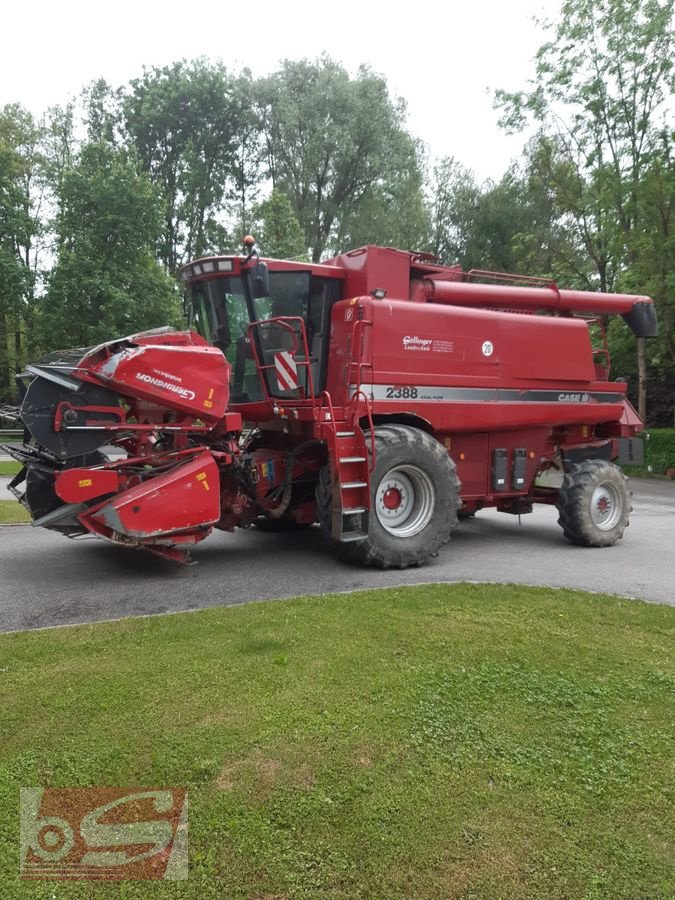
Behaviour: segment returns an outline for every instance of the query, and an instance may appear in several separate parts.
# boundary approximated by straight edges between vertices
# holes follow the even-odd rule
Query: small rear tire
[[[559,523],[567,540],[579,546],[600,547],[611,546],[620,539],[629,523],[629,516],[632,509],[628,480],[619,467],[607,461],[596,459],[574,465],[564,478],[558,500]]]

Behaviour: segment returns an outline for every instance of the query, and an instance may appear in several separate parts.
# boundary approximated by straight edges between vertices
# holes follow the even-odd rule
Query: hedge
[[[645,468],[652,474],[661,475],[670,469],[675,469],[675,428],[667,429],[649,429],[642,434],[645,450]]]

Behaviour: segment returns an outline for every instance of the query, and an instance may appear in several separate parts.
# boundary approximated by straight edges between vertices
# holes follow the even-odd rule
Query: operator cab
[[[318,271],[329,267],[304,265],[299,263],[270,261],[270,266],[250,256],[243,258],[217,258],[200,260],[185,267],[180,271],[187,290],[189,325],[211,343],[221,349],[231,366],[230,403],[234,405],[263,401],[267,396],[285,400],[300,400],[325,389],[330,322],[330,308],[340,295],[340,280]],[[290,381],[274,367],[280,354],[291,357],[297,371]]]

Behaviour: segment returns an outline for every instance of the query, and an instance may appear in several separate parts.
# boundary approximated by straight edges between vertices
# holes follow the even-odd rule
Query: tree
[[[648,342],[645,348],[646,364],[649,378],[650,419],[656,424],[672,427],[675,410],[675,333],[674,329],[675,309],[675,157],[673,153],[674,134],[664,131],[657,150],[644,165],[640,201],[644,206],[639,215],[640,228],[632,232],[630,249],[633,262],[620,276],[618,281],[620,289],[638,293],[646,293],[653,297],[659,312],[659,339]]]
[[[551,240],[551,211],[547,196],[537,181],[514,165],[498,183],[489,181],[479,186],[472,172],[449,156],[435,165],[432,191],[433,251],[443,262],[461,265],[465,270],[478,269],[553,277],[553,263],[547,245]]]
[[[490,261],[479,245],[487,243],[492,237],[485,230],[485,222],[480,221],[481,208],[490,186],[481,188],[471,171],[451,157],[445,157],[434,166],[432,188],[432,251],[441,261],[448,264],[459,264],[464,268],[490,268]]]
[[[609,290],[620,272],[638,264],[636,235],[642,231],[644,214],[645,166],[657,149],[673,93],[673,0],[565,0],[552,40],[539,49],[532,91],[513,94],[498,91],[497,100],[503,111],[502,124],[511,129],[521,128],[528,119],[536,121],[551,152],[549,174],[561,207],[573,225],[580,243],[595,262],[599,288]],[[639,414],[646,417],[646,359],[643,339],[638,340]]]
[[[115,89],[101,78],[92,82],[83,89],[81,97],[88,141],[94,143],[109,143],[116,146],[124,141],[122,103],[123,93],[122,89]]]
[[[265,153],[263,138],[258,115],[255,108],[255,86],[249,70],[245,69],[235,81],[234,88],[239,115],[232,169],[232,177],[233,185],[229,195],[233,202],[235,211],[234,218],[238,232],[234,241],[234,246],[239,246],[244,235],[250,230],[254,204],[258,198]],[[234,249],[231,245],[228,249]]]
[[[163,230],[158,249],[160,259],[172,275],[185,259],[200,256],[212,249],[212,234],[223,235],[216,225],[235,168],[243,94],[222,65],[198,60],[190,63],[182,61],[167,67],[147,69],[141,78],[133,80],[123,103],[126,128],[144,169],[163,196]]]
[[[40,231],[38,218],[39,204],[36,200],[36,186],[40,164],[39,145],[42,131],[29,112],[18,105],[7,105],[0,112],[0,397],[9,399],[14,390],[12,374],[19,371],[26,360],[26,323],[29,316],[37,265],[36,237]]]
[[[426,248],[430,244],[431,218],[424,191],[423,162],[423,151],[420,143],[403,131],[398,131],[388,149],[388,159],[383,174],[371,184],[354,204],[345,204],[341,213],[335,237],[330,243],[330,249],[336,253],[367,244],[374,244],[412,250]]]
[[[74,163],[64,174],[59,194],[59,213],[57,224],[59,251],[55,266],[48,280],[47,292],[39,307],[43,350],[86,345],[144,329],[177,322],[178,317],[176,287],[155,260],[153,251],[161,230],[161,201],[147,176],[141,172],[133,153],[107,144],[91,143],[82,147]]]
[[[264,256],[286,259],[306,258],[307,253],[302,229],[285,194],[278,190],[272,192],[271,196],[253,209],[254,233]]]
[[[286,192],[304,232],[307,245],[311,247],[313,261],[320,261],[332,236],[339,232],[341,219],[355,215],[371,187],[386,176],[391,146],[397,142],[403,126],[404,108],[402,102],[392,102],[384,79],[362,66],[353,80],[339,64],[324,56],[318,61],[285,61],[280,71],[257,83],[257,103],[266,144],[268,169],[273,186]]]

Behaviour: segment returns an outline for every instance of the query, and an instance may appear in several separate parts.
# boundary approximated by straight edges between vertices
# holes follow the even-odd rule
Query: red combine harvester
[[[556,505],[564,534],[573,544],[609,546],[623,536],[631,508],[625,477],[613,460],[638,462],[635,434],[643,426],[626,397],[626,384],[612,381],[604,328],[608,315],[621,314],[636,335],[649,338],[658,331],[650,298],[560,290],[553,282],[441,266],[429,255],[368,246],[319,264],[260,259],[250,238],[245,256],[204,258],[182,267],[190,326],[184,333],[165,328],[114,340],[94,348],[55,354],[23,372],[23,404],[15,413],[26,429],[24,447],[6,450],[24,465],[11,487],[39,525],[73,537],[94,534],[121,545],[180,560],[215,528],[300,529],[318,521],[329,541],[346,557],[383,568],[418,565],[436,555],[460,517],[489,506],[517,515],[531,511],[534,503]],[[542,475],[556,469],[563,478],[561,488]],[[112,445],[123,452],[107,458],[100,448]]]

